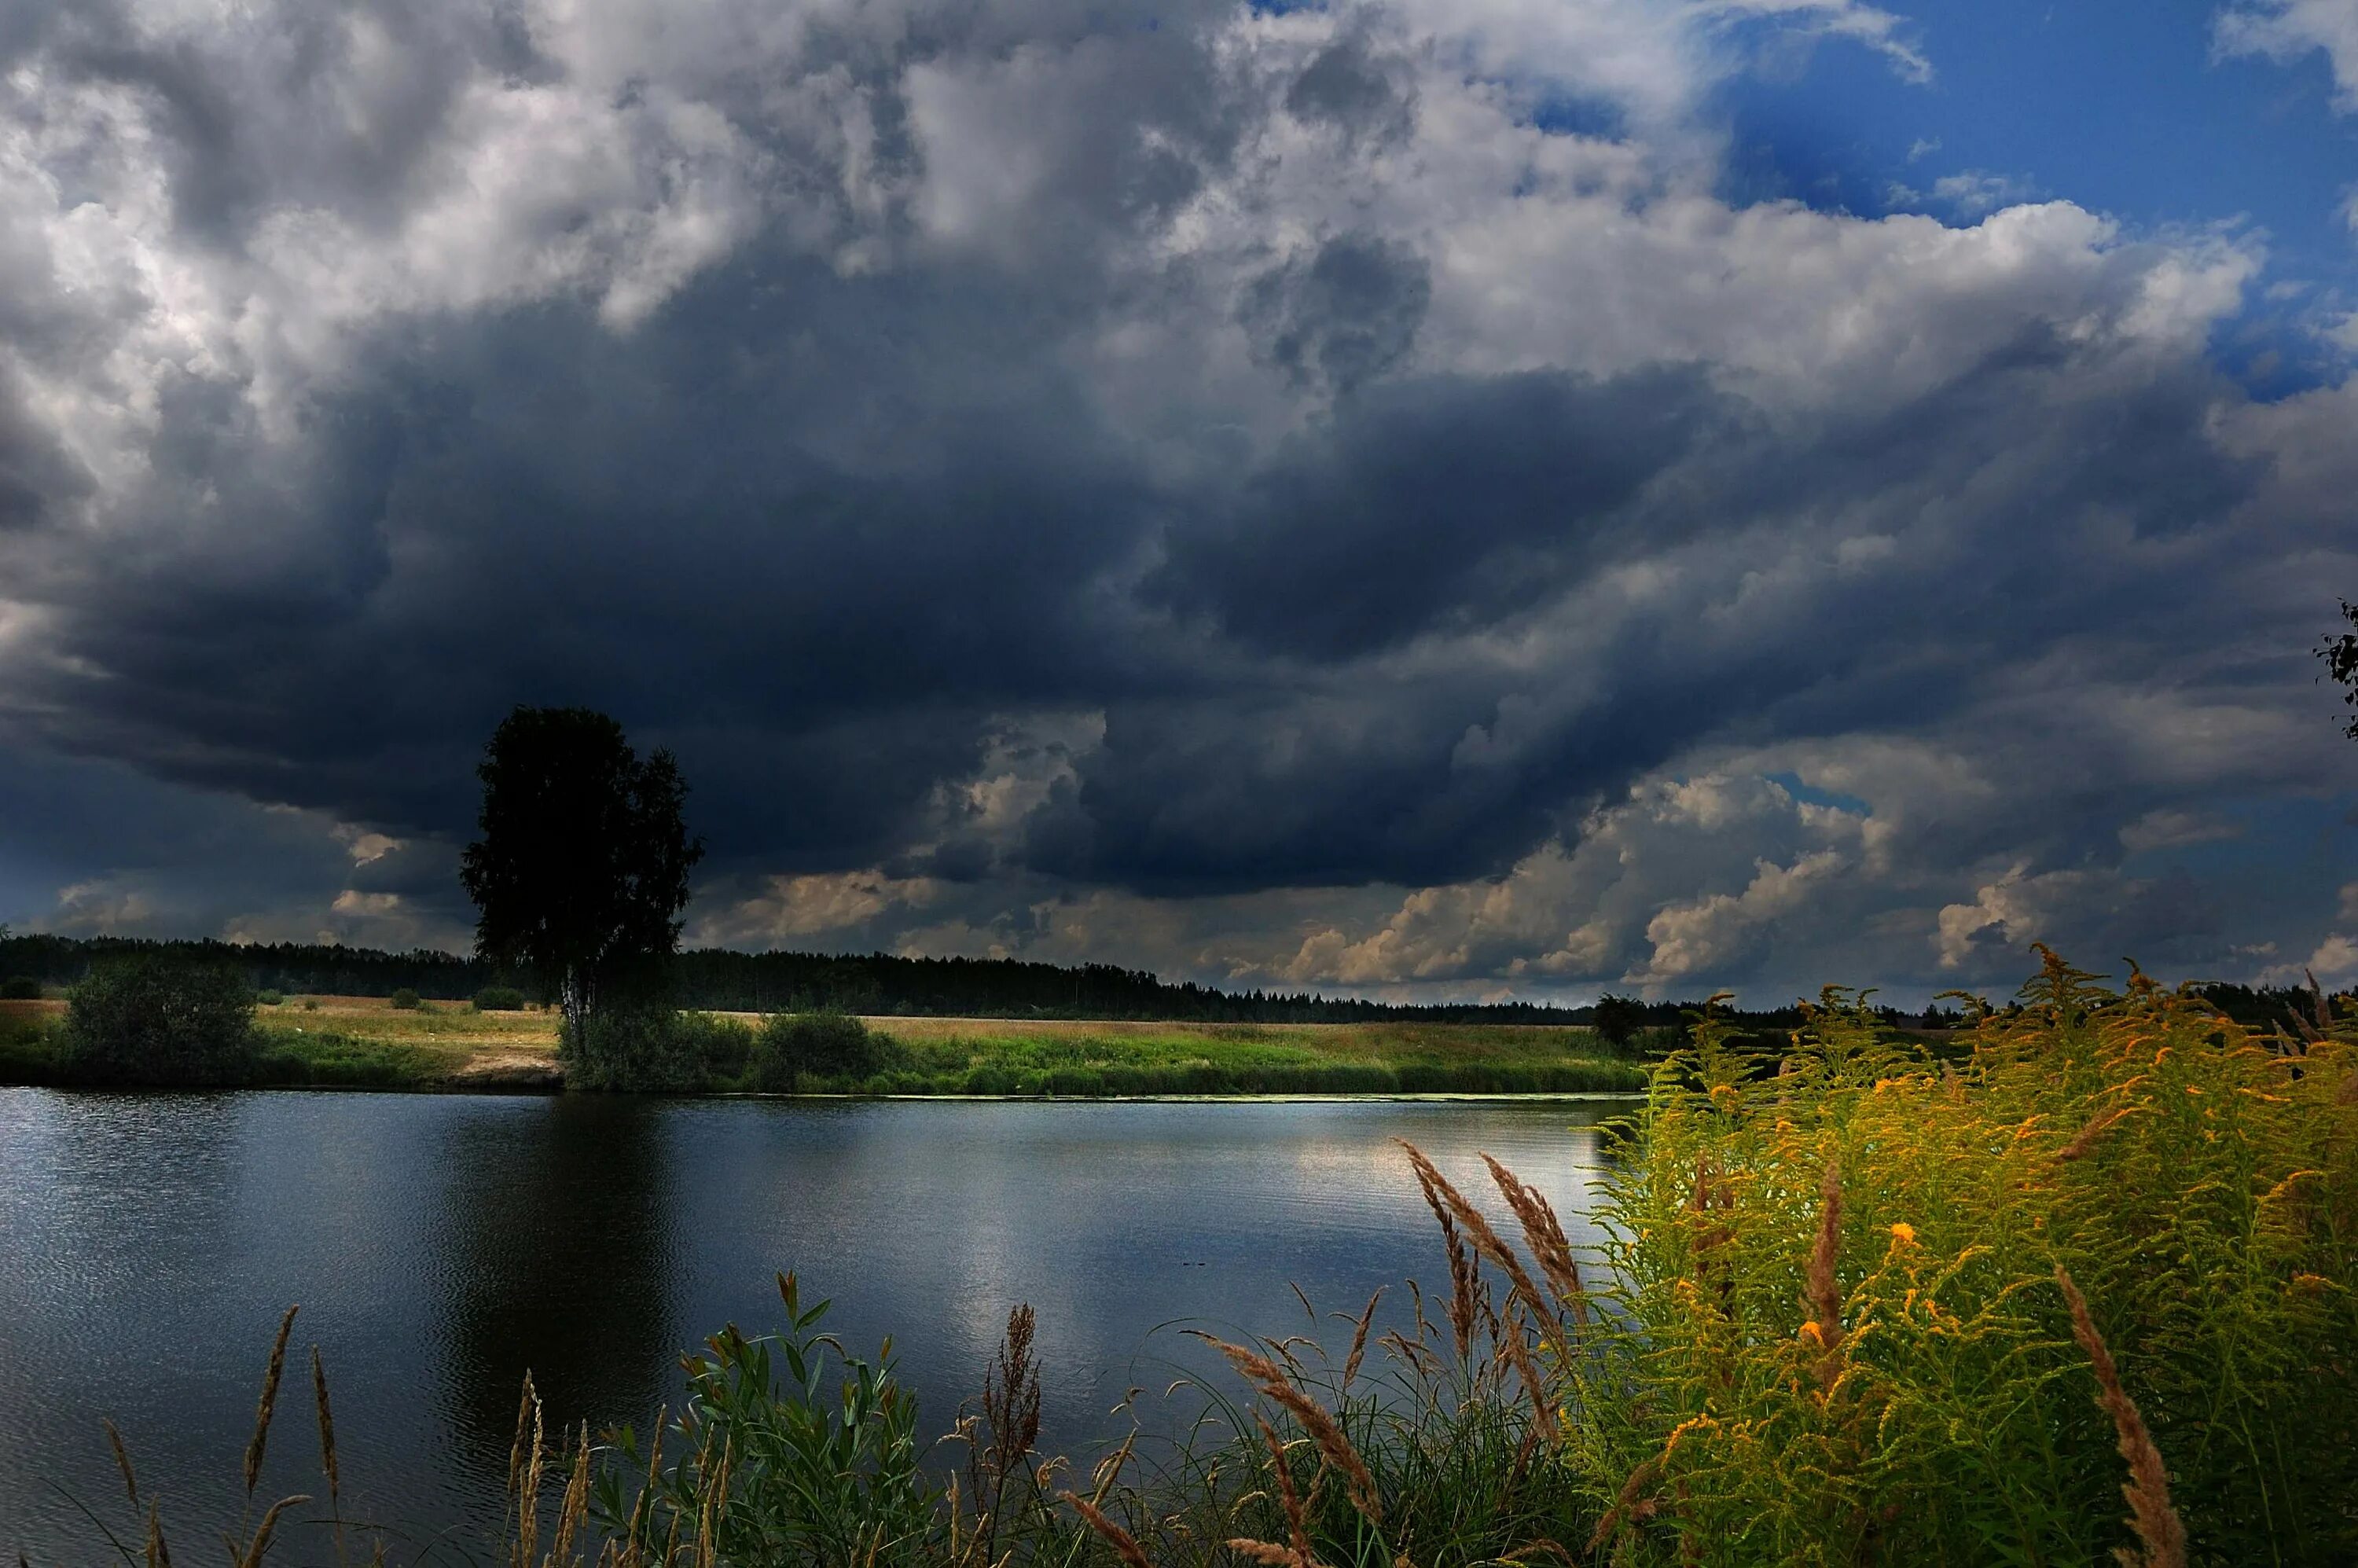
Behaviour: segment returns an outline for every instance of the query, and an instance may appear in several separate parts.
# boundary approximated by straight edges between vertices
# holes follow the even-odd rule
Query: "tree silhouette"
[[[681,813],[687,788],[668,751],[639,760],[613,719],[589,709],[518,707],[497,727],[477,772],[484,785],[480,838],[463,852],[460,879],[478,908],[477,951],[484,959],[523,966],[558,1003],[572,1039],[606,996],[652,981],[676,946],[688,894],[687,875],[703,850],[687,834]]]
[[[2345,633],[2337,637],[2329,636],[2316,650],[2318,656],[2324,661],[2331,677],[2344,687],[2343,702],[2354,709],[2358,709],[2358,633]],[[2340,606],[2342,616],[2354,628],[2358,628],[2358,606],[2343,600]],[[2358,714],[2354,714],[2344,727],[2344,733],[2353,740],[2358,740]]]
[[[1634,1000],[1607,993],[1599,997],[1594,1008],[1592,1026],[1600,1039],[1617,1051],[1626,1047],[1644,1023],[1644,1009]]]

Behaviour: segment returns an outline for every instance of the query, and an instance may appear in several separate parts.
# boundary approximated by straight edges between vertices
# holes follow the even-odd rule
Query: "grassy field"
[[[554,1013],[477,1013],[463,1003],[436,1003],[413,1011],[393,1009],[384,998],[313,997],[255,1008],[256,1023],[264,1041],[263,1083],[420,1088],[554,1087],[557,1083]],[[50,1082],[58,1068],[56,1032],[67,1009],[63,1000],[0,1002],[0,1082]]]
[[[1293,1093],[1558,1093],[1641,1088],[1644,1076],[1636,1065],[1614,1059],[1587,1029],[1415,1023],[1242,1024],[875,1017],[864,1022],[892,1043],[895,1070],[866,1087],[902,1093],[1053,1095]],[[557,1015],[554,1011],[477,1012],[465,1003],[428,1002],[415,1010],[395,1010],[384,998],[294,997],[256,1010],[273,1082],[468,1088],[556,1087]],[[0,1003],[0,1071],[20,1061],[65,1011],[63,1000]],[[756,1014],[719,1014],[750,1029],[761,1022]],[[20,1068],[6,1076],[38,1078]]]

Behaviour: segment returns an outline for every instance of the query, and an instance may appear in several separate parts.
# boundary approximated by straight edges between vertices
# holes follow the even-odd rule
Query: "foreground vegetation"
[[[508,1473],[511,1563],[903,1564],[1444,1568],[1494,1563],[2348,1563],[2358,1546],[2358,1017],[2262,1036],[2136,976],[2119,996],[2051,957],[2017,1013],[1984,1015],[1954,1057],[1889,1038],[1851,998],[1830,992],[1781,1059],[1752,1055],[1711,1021],[1660,1066],[1603,1194],[1604,1246],[1574,1249],[1543,1196],[1493,1162],[1494,1198],[1458,1190],[1412,1148],[1402,1157],[1435,1216],[1448,1286],[1345,1321],[1331,1355],[1303,1338],[1218,1346],[1235,1372],[1190,1438],[1165,1448],[1133,1440],[1086,1465],[1038,1453],[1040,1387],[1029,1309],[1017,1308],[980,1398],[936,1444],[889,1359],[848,1357],[788,1279],[780,1331],[753,1338],[726,1328],[688,1362],[686,1402],[645,1433],[548,1433],[527,1383]],[[270,1508],[232,1546],[243,1563],[345,1546],[323,1379],[319,1385],[327,1509]],[[283,1325],[252,1455],[258,1456],[287,1338]],[[136,1522],[159,1561],[163,1522],[150,1508]]]

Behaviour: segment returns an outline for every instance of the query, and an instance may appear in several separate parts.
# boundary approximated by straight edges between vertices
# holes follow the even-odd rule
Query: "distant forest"
[[[1064,967],[1010,959],[933,958],[705,948],[680,954],[672,962],[678,1005],[699,1010],[761,1012],[834,1010],[872,1015],[1241,1022],[1413,1022],[1549,1025],[1588,1025],[1595,1010],[1520,1002],[1407,1005],[1299,992],[1228,991],[1108,965]],[[27,976],[49,985],[71,985],[109,955],[150,951],[236,966],[256,988],[295,994],[385,996],[406,988],[431,1000],[464,1000],[489,985],[527,985],[521,977],[472,958],[426,948],[399,953],[339,946],[70,937],[33,933],[0,938],[0,977]],[[2229,1015],[2247,1023],[2286,1022],[2296,1009],[2308,1017],[2314,1006],[2307,990],[2213,984],[2200,990]],[[1676,1030],[1702,1000],[1632,1003],[1638,1028]],[[1732,1013],[1748,1033],[1797,1028],[1801,1013],[1791,1006]],[[1878,1009],[1895,1026],[1939,1029],[1958,1022],[1953,1009],[1937,1006],[1921,1013]]]

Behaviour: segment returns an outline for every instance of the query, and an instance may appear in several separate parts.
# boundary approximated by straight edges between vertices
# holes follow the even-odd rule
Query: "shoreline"
[[[698,1093],[635,1093],[568,1089],[561,1081],[544,1085],[504,1082],[413,1084],[265,1083],[243,1085],[115,1085],[5,1083],[0,1089],[103,1095],[204,1095],[254,1093],[375,1094],[468,1097],[557,1098],[570,1094],[604,1098],[684,1101],[981,1104],[1276,1104],[1418,1103],[1514,1104],[1643,1102],[1647,1090],[1539,1091],[1524,1093],[1457,1091],[1370,1093],[1314,1093],[1087,1095],[868,1093],[824,1092],[784,1094],[729,1090]]]
[[[683,1098],[732,1098],[1200,1101],[1236,1100],[1568,1100],[1643,1094],[1648,1079],[1642,1062],[1608,1054],[1587,1029],[1476,1024],[1198,1024],[1176,1022],[880,1017],[868,1029],[881,1046],[865,1070],[799,1077],[795,1092],[763,1094],[749,1064],[762,1024],[755,1019],[684,1012],[698,1032],[687,1048],[700,1065],[676,1090]],[[326,996],[270,1000],[255,1010],[260,1054],[218,1087],[332,1088],[449,1094],[550,1094],[569,1092],[558,1056],[556,1019],[548,1012],[393,1007],[388,1000]],[[0,1085],[173,1089],[182,1085],[78,1085],[57,1043],[66,1004],[48,1000],[0,1005]]]

